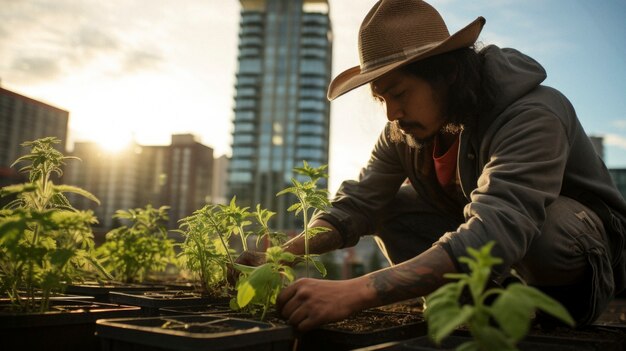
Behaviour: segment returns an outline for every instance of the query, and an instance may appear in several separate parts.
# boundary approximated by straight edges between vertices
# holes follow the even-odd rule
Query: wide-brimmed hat
[[[415,61],[454,50],[473,45],[476,41],[486,21],[483,17],[479,17],[471,23],[454,34],[450,35],[446,25],[440,14],[432,6],[421,0],[380,0],[373,7],[366,16],[361,25],[359,33],[359,43],[360,65],[351,68],[341,73],[330,83],[327,96],[332,100],[358,87],[374,80],[394,69]]]

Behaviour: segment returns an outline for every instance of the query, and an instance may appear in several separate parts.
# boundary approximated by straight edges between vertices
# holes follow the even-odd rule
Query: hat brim
[[[397,61],[363,73],[362,74],[360,66],[353,67],[341,73],[330,83],[327,94],[327,98],[331,101],[344,94],[354,89],[370,82],[395,69],[407,64],[436,55],[473,45],[476,41],[486,21],[482,16],[478,18],[437,45],[425,50]]]

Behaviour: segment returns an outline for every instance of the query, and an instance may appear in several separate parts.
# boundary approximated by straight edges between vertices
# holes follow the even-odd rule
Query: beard
[[[436,132],[431,135],[421,138],[419,138],[411,134],[404,133],[398,120],[396,120],[390,123],[390,127],[389,136],[391,141],[397,144],[405,142],[410,147],[418,151],[419,151],[426,145],[431,144],[437,134],[459,134],[463,129],[463,124],[455,121],[448,121],[442,125],[442,127]]]

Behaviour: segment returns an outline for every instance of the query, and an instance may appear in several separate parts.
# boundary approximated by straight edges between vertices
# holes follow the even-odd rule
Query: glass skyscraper
[[[265,208],[276,212],[274,227],[281,230],[299,229],[293,213],[287,213],[287,208],[295,201],[295,197],[287,196],[276,197],[276,193],[291,184],[293,167],[301,166],[304,159],[312,166],[328,164],[328,150],[330,105],[326,98],[326,91],[331,75],[332,34],[327,0],[240,0],[242,8],[240,21],[238,67],[236,78],[236,92],[234,110],[234,126],[232,148],[232,158],[229,168],[229,182],[230,196],[236,195],[238,205],[254,207],[259,203]],[[325,180],[320,183],[321,188],[327,186]]]

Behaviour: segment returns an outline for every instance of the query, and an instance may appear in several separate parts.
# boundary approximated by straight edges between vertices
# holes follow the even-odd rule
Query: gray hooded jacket
[[[484,56],[483,75],[490,76],[495,102],[490,113],[480,116],[475,125],[466,125],[460,137],[457,170],[462,192],[460,200],[452,198],[442,191],[434,176],[430,150],[425,148],[418,151],[403,143],[390,142],[388,125],[379,137],[366,167],[362,170],[358,181],[347,181],[342,184],[327,214],[319,215],[337,226],[343,237],[345,246],[355,245],[360,236],[374,233],[383,208],[390,204],[402,183],[408,178],[419,196],[435,199],[435,205],[448,212],[462,216],[462,224],[454,232],[442,233],[439,244],[446,243],[455,257],[465,256],[467,247],[477,248],[493,240],[498,243],[493,252],[504,260],[499,272],[508,272],[509,268],[524,257],[534,238],[538,235],[546,216],[546,209],[558,196],[563,195],[579,200],[595,211],[604,221],[610,241],[607,245],[612,259],[617,291],[622,290],[624,277],[622,218],[626,218],[626,203],[616,188],[602,160],[597,154],[569,102],[558,90],[540,85],[547,75],[539,63],[515,50],[488,46],[480,52]]]

